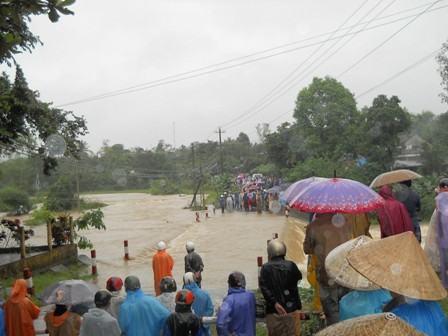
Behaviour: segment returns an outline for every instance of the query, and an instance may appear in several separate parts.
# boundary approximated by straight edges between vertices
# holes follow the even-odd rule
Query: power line
[[[261,56],[238,63],[220,67],[212,70],[196,73],[196,72],[231,63],[254,56],[259,55],[282,48],[328,35],[328,33],[309,38],[265,50],[211,65],[182,73],[165,77],[157,80],[102,94],[58,105],[57,107],[61,107],[70,106],[93,101],[109,98],[125,94],[132,93],[182,81],[207,75],[213,73],[238,67],[285,54],[304,49],[327,42],[327,41],[320,41],[280,51],[267,55]],[[356,34],[362,31],[366,31],[381,27],[401,21],[414,16],[410,15],[376,25],[369,28],[348,34],[344,34],[334,37],[332,40],[351,35]],[[392,14],[395,16],[416,9],[415,8]],[[448,7],[447,5],[436,8],[430,11],[439,10]],[[377,19],[380,20],[391,16],[387,16]],[[447,0],[439,0],[443,1]]]
[[[438,48],[431,52],[405,68],[396,73],[379,83],[370,88],[355,96],[355,98],[359,98],[369,93],[386,84],[402,75],[423,63],[427,61],[436,55],[442,48]],[[266,123],[271,124],[287,114],[292,114],[292,111],[288,110],[283,112],[273,119]]]
[[[384,80],[378,84],[377,84],[370,88],[355,96],[355,98],[358,98],[363,96],[371,92],[395,79],[405,73],[423,63],[427,61],[436,55],[441,49],[442,48],[437,48],[437,49],[433,51],[417,61],[408,66],[400,71]]]
[[[360,59],[350,66],[345,70],[339,74],[336,78],[339,78],[354,68],[364,60],[388,42],[406,28],[429,10],[436,4],[444,0],[438,0],[436,1],[435,1],[415,16],[405,24],[378,45],[363,56]]]
[[[433,2],[422,11],[415,15],[403,26],[398,30],[388,37],[382,42],[373,49],[366,54],[359,60],[354,64],[344,71],[344,73],[347,72],[353,68],[363,60],[369,56],[375,51],[381,47],[390,40],[412,23],[422,15],[426,13],[436,4],[443,0],[439,0]],[[295,86],[295,84],[290,86],[276,97],[255,112],[259,112],[286,94],[289,90]],[[300,80],[306,77],[304,76]]]
[[[337,40],[314,60],[311,64],[308,65],[306,69],[295,76],[291,79],[287,81],[283,81],[283,85],[275,87],[276,89],[280,87],[280,90],[258,108],[247,114],[242,118],[241,123],[248,119],[254,114],[263,110],[277,100],[286,94],[289,90],[293,88],[301,81],[306,78],[308,74],[314,71],[327,60],[343,47],[349,43],[356,35],[352,35],[349,40],[323,61],[311,70],[309,69],[331,50],[335,46],[344,38]],[[385,0],[379,0],[374,7],[370,9],[367,13],[362,16],[355,25],[357,25],[361,22]],[[372,19],[367,22],[363,29],[365,29],[369,23],[385,11],[396,0],[392,0],[392,2],[387,6]],[[299,68],[298,66],[290,75],[293,75]],[[358,11],[356,11],[347,19],[349,19]],[[339,27],[341,28],[348,20],[347,20]],[[236,124],[229,128],[233,128],[237,126]],[[302,65],[311,58],[308,58]],[[298,82],[294,82],[298,79],[299,78]],[[274,89],[271,93],[275,92]],[[350,30],[347,32],[351,32],[351,28]]]
[[[302,62],[297,66],[272,89],[260,99],[256,102],[254,106],[245,111],[228,122],[222,125],[224,127],[231,125],[237,121],[241,118],[246,118],[248,117],[247,113],[255,109],[267,99],[274,94],[279,87],[280,87],[292,76],[300,69],[321,50],[325,45],[325,44],[333,38],[334,34],[338,33],[352,17],[353,17],[366,5],[369,0],[366,0],[358,7],[339,25],[337,29],[333,31],[329,37],[321,44]]]

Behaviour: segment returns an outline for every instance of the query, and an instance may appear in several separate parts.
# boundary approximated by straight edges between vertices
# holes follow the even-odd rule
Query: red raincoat
[[[391,188],[387,185],[380,187],[379,194],[385,199],[385,203],[383,207],[378,209],[377,213],[380,225],[381,233],[381,238],[383,238],[394,235],[402,233],[408,231],[414,231],[412,221],[405,206],[400,202],[394,198]]]
[[[38,318],[40,310],[27,296],[27,288],[26,281],[23,279],[16,280],[9,299],[6,302],[4,306],[6,331],[6,335],[11,336],[34,336],[35,332],[33,324],[33,320]]]

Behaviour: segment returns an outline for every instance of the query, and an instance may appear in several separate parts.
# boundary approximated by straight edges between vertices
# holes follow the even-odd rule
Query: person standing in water
[[[152,264],[154,275],[154,287],[156,296],[159,296],[161,292],[160,289],[160,283],[163,277],[168,276],[172,277],[172,271],[174,264],[174,259],[170,256],[166,250],[167,247],[165,241],[160,241],[157,245],[157,251],[154,255],[152,260]]]

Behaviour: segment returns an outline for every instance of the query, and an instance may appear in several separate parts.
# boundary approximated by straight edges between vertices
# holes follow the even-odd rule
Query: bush
[[[0,211],[14,211],[18,210],[22,205],[24,209],[27,213],[30,209],[31,211],[32,204],[28,194],[23,191],[13,187],[6,187],[0,190]]]
[[[167,195],[178,194],[191,193],[191,185],[188,185],[185,180],[178,181],[173,179],[159,179],[151,182],[149,193],[153,195]]]
[[[76,203],[75,194],[75,183],[66,177],[61,177],[51,186],[45,203],[46,208],[51,211],[63,211],[73,209]]]
[[[30,219],[26,220],[26,224],[29,225],[38,225],[45,224],[51,219],[55,217],[55,216],[51,211],[44,207],[41,207],[41,208],[32,212],[31,217]]]

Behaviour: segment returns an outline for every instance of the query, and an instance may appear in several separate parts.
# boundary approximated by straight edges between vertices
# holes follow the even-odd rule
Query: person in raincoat
[[[160,289],[160,283],[162,278],[166,276],[172,277],[172,270],[174,265],[174,261],[172,257],[167,253],[166,249],[167,247],[165,242],[161,241],[157,244],[157,251],[154,255],[152,260],[152,264],[154,276],[154,288],[157,297],[161,294]]]
[[[123,284],[123,280],[119,277],[111,277],[107,280],[106,285],[106,289],[110,292],[112,296],[110,302],[110,304],[104,309],[111,315],[116,319],[118,319],[119,309],[121,305],[124,300],[124,297],[120,294]]]
[[[190,290],[194,295],[195,299],[192,305],[192,309],[197,316],[201,318],[204,317],[213,316],[214,308],[212,300],[209,293],[198,287],[193,272],[189,272],[184,275],[183,279],[184,283],[184,289]],[[210,331],[208,326],[204,326],[200,329],[202,329],[203,335],[211,335]]]
[[[184,259],[185,265],[185,273],[191,272],[194,273],[196,281],[199,287],[201,287],[202,273],[204,266],[201,256],[196,252],[195,251],[195,246],[193,242],[191,241],[187,241],[186,244],[185,249],[186,247],[187,254]]]
[[[350,224],[346,222],[343,216],[339,214],[333,214],[316,214],[312,222],[307,226],[304,240],[303,249],[306,254],[316,256],[316,273],[319,289],[320,300],[325,314],[327,325],[330,325],[339,321],[339,300],[347,293],[347,289],[330,280],[325,268],[325,259],[331,250],[351,239],[352,235],[352,229]],[[342,219],[342,225],[335,222],[337,218]]]
[[[50,336],[78,336],[80,331],[81,317],[77,314],[69,311],[67,305],[61,303],[64,301],[64,290],[58,290],[56,296],[56,302],[55,310],[47,313],[45,317],[46,328]]]
[[[121,332],[117,320],[109,314],[105,309],[110,305],[112,296],[110,292],[106,290],[100,290],[95,294],[94,301],[97,308],[92,308],[83,316],[83,320],[81,326],[80,332],[80,336],[120,336]]]
[[[421,231],[418,213],[421,211],[421,202],[420,197],[415,190],[412,189],[412,180],[406,180],[408,181],[403,181],[399,184],[401,188],[395,193],[396,198],[402,203],[404,204],[411,218],[414,230],[414,233],[420,244],[421,242]]]
[[[11,336],[34,336],[35,332],[33,324],[33,320],[38,318],[40,310],[27,296],[27,285],[25,279],[17,279],[15,282],[10,295],[4,306],[4,311],[6,330],[6,335]]]
[[[228,278],[228,293],[223,302],[218,312],[216,325],[218,336],[236,335],[243,336],[256,336],[256,330],[255,324],[256,320],[256,304],[254,294],[245,290],[246,281],[243,273],[235,271],[230,274]]]
[[[192,312],[191,306],[195,298],[192,292],[184,289],[178,292],[175,299],[176,303],[175,310],[168,318],[165,324],[163,335],[166,336],[198,336],[202,335],[201,330],[201,319]]]
[[[440,181],[438,190],[438,194],[436,198],[436,225],[437,241],[438,249],[440,260],[440,274],[443,285],[446,288],[448,288],[448,178],[445,178]]]
[[[262,294],[266,302],[266,322],[268,331],[270,336],[300,336],[301,331],[299,310],[301,309],[301,302],[298,290],[298,282],[302,279],[302,275],[295,263],[285,259],[286,253],[286,245],[277,239],[274,239],[269,242],[267,249],[269,261],[262,266],[259,281],[259,286]]]
[[[219,204],[221,209],[221,213],[224,214],[225,209],[226,205],[226,200],[224,195],[222,195],[224,194],[220,195]]]
[[[125,280],[125,287],[127,295],[125,300],[120,307],[118,323],[123,334],[127,336],[152,336],[159,335],[163,329],[166,320],[170,313],[158,300],[151,296],[146,296],[141,289],[140,280],[134,276],[128,276]]]
[[[408,323],[416,329],[428,336],[448,336],[448,321],[441,308],[439,303],[435,301],[417,300],[413,299],[403,298],[404,303],[393,309],[392,312],[403,320]]]
[[[2,309],[3,301],[0,305],[0,336],[5,336],[5,321],[3,307]]]
[[[165,277],[161,279],[160,287],[161,291],[161,295],[160,295],[156,297],[159,302],[168,309],[171,313],[175,312],[175,305],[176,307],[175,299],[177,287],[175,279],[171,277]]]
[[[414,232],[414,229],[411,218],[404,204],[395,199],[393,195],[392,190],[389,185],[385,185],[380,188],[379,193],[385,201],[384,206],[376,210],[380,226],[381,234],[381,238],[383,238],[402,233],[408,231]]]

